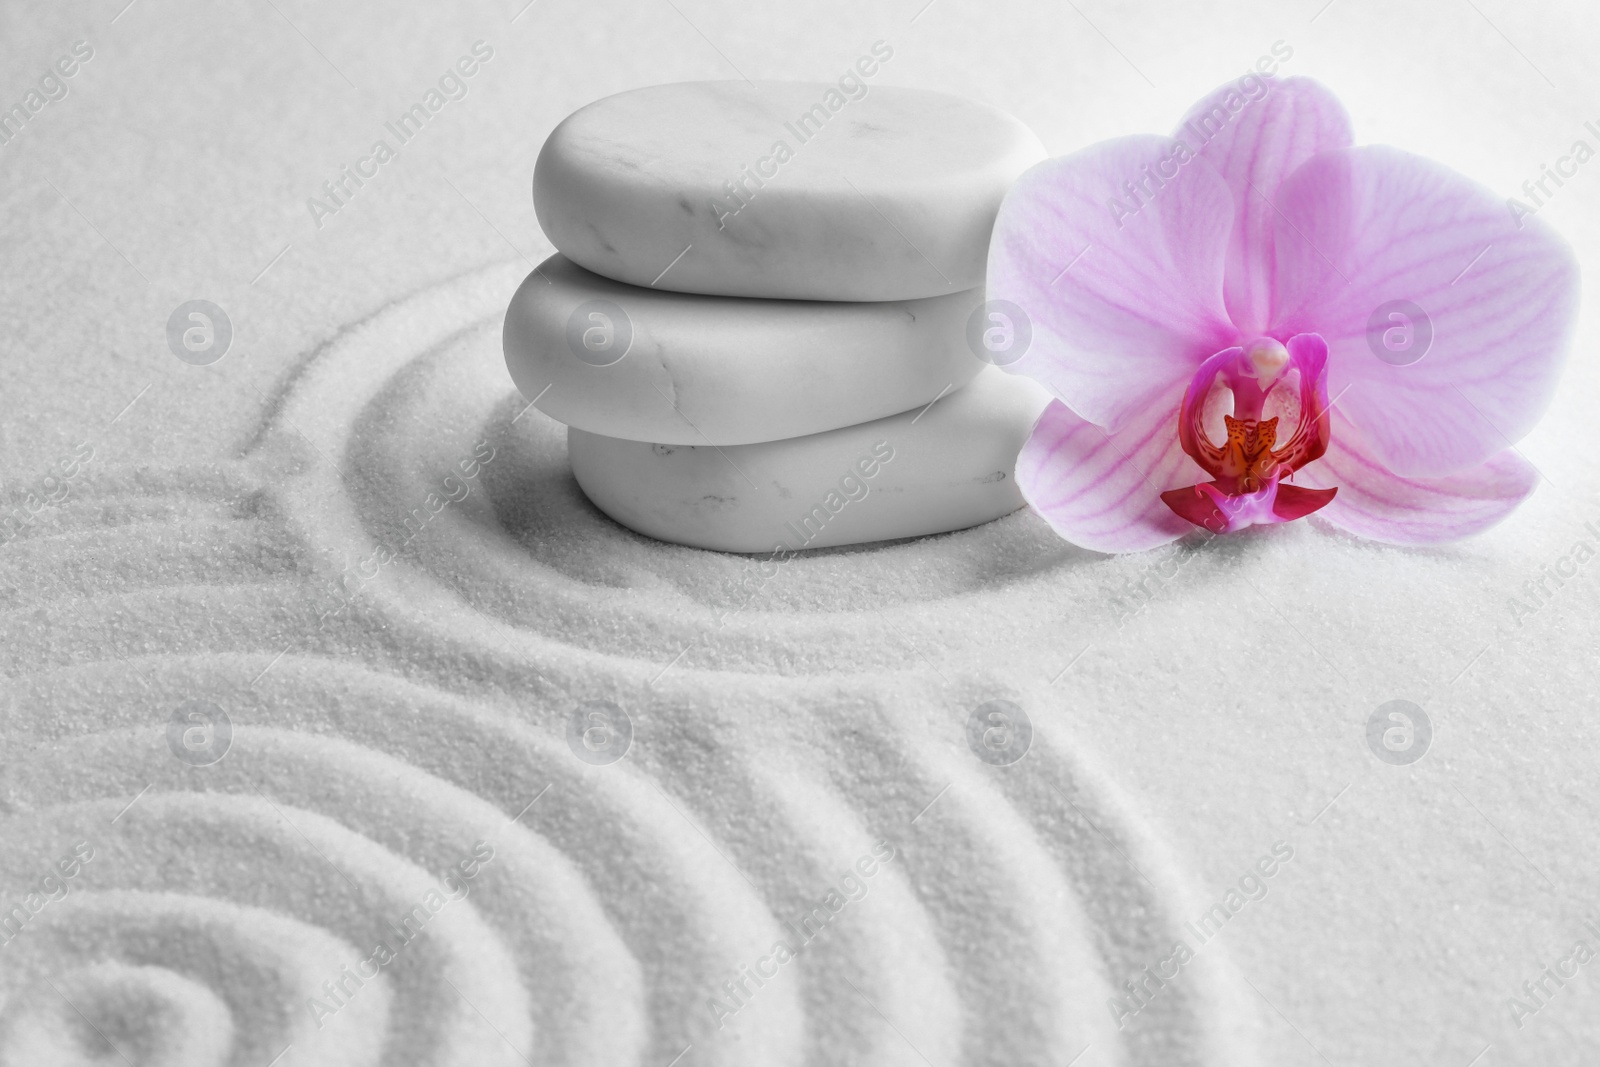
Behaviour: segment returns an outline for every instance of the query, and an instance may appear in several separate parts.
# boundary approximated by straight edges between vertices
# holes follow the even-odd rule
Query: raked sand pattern
[[[202,469],[98,468],[7,551],[1,609],[14,746],[0,785],[0,906],[24,901],[46,875],[62,887],[0,947],[0,1063],[105,1062],[175,1065],[791,1065],[1250,1064],[1248,999],[1222,944],[1207,945],[1121,1029],[1106,1004],[1125,982],[1166,957],[1204,906],[1139,812],[1051,709],[1037,661],[1061,657],[1035,608],[1058,592],[1075,556],[1026,511],[969,531],[908,543],[804,554],[763,577],[756,560],[656,543],[617,526],[586,502],[567,468],[564,430],[515,394],[500,354],[500,317],[524,266],[507,263],[395,301],[306,354],[227,464]],[[967,715],[995,698],[1031,710],[1032,749],[1009,767],[982,762],[966,744]],[[586,763],[569,744],[572,715],[590,701],[610,701],[628,717],[632,744],[617,762]],[[232,724],[224,755],[201,766],[175,757],[168,721],[191,700],[214,703]],[[93,858],[58,866],[82,842]]]

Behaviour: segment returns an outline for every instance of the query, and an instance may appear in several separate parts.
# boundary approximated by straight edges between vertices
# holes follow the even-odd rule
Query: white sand
[[[0,548],[0,909],[23,906],[22,932],[0,946],[0,1063],[123,1062],[174,1064],[671,1064],[1178,1064],[1445,1063],[1577,1064],[1600,1040],[1588,967],[1517,1028],[1507,1004],[1600,920],[1595,834],[1596,563],[1579,571],[1518,624],[1508,602],[1597,525],[1594,333],[1586,317],[1561,397],[1523,450],[1549,480],[1513,520],[1471,543],[1426,552],[1366,545],[1308,522],[1150,556],[1104,559],[1064,546],[1026,512],[945,538],[804,556],[759,580],[755,561],[657,544],[616,527],[586,503],[565,468],[561,430],[516,397],[499,358],[498,313],[542,243],[527,183],[543,132],[577,104],[630,84],[732,73],[670,4],[599,17],[570,6],[471,7],[451,19],[279,6],[361,90],[356,92],[269,7],[187,14],[144,0],[118,18],[0,9],[10,100],[73,39],[93,39],[97,54],[0,159],[0,229],[7,243],[0,470],[13,509],[32,491],[57,495]],[[1590,75],[1577,32],[1506,9],[1485,10],[1537,70],[1471,11],[1337,3],[1321,15],[1245,5],[1157,17],[1094,4],[1082,12],[1158,86],[1153,90],[1077,13],[937,4],[925,11],[682,9],[751,76],[816,77],[881,35],[897,42],[893,79],[967,92],[1019,113],[1057,153],[1123,131],[1159,129],[1282,37],[1297,50],[1286,70],[1317,75],[1347,97],[1359,135],[1431,154],[1510,193],[1581,135]],[[497,57],[349,206],[314,230],[302,203],[479,36]],[[329,1018],[310,1006],[482,842],[494,857]],[[235,322],[234,351],[211,368],[181,365],[163,345],[167,313],[195,295],[221,303]],[[857,896],[719,1028],[709,1006],[835,889]],[[1367,716],[1394,697],[1421,703],[1436,728],[1431,752],[1408,768],[1378,763],[1364,744]],[[1031,751],[1009,768],[980,763],[964,740],[971,709],[996,698],[1023,706],[1036,729]],[[187,700],[215,701],[236,728],[221,762],[190,768],[168,750],[167,718]],[[576,760],[565,739],[570,712],[601,698],[632,716],[632,749],[608,767]],[[1105,1001],[1182,938],[1195,957],[1120,1031]],[[1600,174],[1583,170],[1544,211],[1593,264]],[[1281,840],[1295,852],[1212,938],[1189,931]],[[843,877],[881,841],[895,851],[855,893]],[[63,490],[43,484],[86,441],[95,453]],[[80,841],[95,853],[71,878],[43,883]]]

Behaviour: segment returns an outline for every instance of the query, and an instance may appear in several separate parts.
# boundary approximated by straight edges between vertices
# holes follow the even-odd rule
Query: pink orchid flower
[[[1349,118],[1336,98],[1314,80],[1248,76],[1199,102],[1171,138],[1131,135],[1040,164],[1019,178],[999,209],[988,261],[988,297],[1019,308],[1031,327],[1031,343],[1006,369],[1036,379],[1055,395],[1018,458],[1016,477],[1026,499],[1064,539],[1105,553],[1142,550],[1172,541],[1200,525],[1218,534],[1311,514],[1368,539],[1405,544],[1441,542],[1474,533],[1499,521],[1533,490],[1538,474],[1511,446],[1533,427],[1554,391],[1577,308],[1578,272],[1569,247],[1537,218],[1517,218],[1502,199],[1438,163],[1386,146],[1352,147]]]

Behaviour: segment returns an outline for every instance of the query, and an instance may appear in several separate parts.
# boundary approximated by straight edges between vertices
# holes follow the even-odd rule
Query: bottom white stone
[[[923,408],[815,435],[739,446],[662,445],[612,438],[568,427],[569,458],[579,486],[597,507],[622,525],[647,536],[693,547],[733,552],[764,553],[854,544],[948,532],[988,522],[1024,505],[1014,477],[1015,458],[1050,397],[1034,382],[987,367],[970,384]]]

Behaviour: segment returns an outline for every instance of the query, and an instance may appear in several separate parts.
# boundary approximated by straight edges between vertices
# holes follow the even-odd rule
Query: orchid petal
[[[1243,348],[1235,346],[1220,351],[1207,358],[1196,370],[1187,387],[1181,404],[1177,428],[1180,446],[1199,466],[1215,478],[1221,471],[1222,449],[1207,434],[1203,424],[1213,385],[1224,370],[1237,362],[1243,354]]]
[[[1295,470],[1318,459],[1325,454],[1331,433],[1331,419],[1327,386],[1327,345],[1321,335],[1310,333],[1292,336],[1286,346],[1290,354],[1289,366],[1299,370],[1298,404],[1303,422],[1275,454],[1275,458],[1290,470]]]
[[[1173,158],[1175,142],[1153,135],[1107,141],[1033,167],[1015,183],[1000,206],[990,246],[987,280],[988,299],[1011,301],[1027,315],[1032,333],[1030,348],[1006,369],[1038,380],[1089,421],[1114,431],[1186,379],[1204,358],[1236,339],[1222,299],[1223,269],[1232,216],[1231,196],[1219,177],[1203,165],[1178,165]],[[1128,193],[1142,182],[1152,197]]]
[[[1283,184],[1277,199],[1276,306],[1272,334],[1318,331],[1330,345],[1330,386],[1336,406],[1366,433],[1373,459],[1399,474],[1428,480],[1477,467],[1529,432],[1552,395],[1574,322],[1578,293],[1578,269],[1569,247],[1537,219],[1514,220],[1503,199],[1437,163],[1384,145],[1329,151],[1305,164]]]
[[[1338,488],[1314,489],[1286,483],[1277,483],[1273,509],[1276,519],[1281,522],[1292,521],[1316,512],[1331,502],[1337,496]]]
[[[1273,525],[1301,518],[1322,508],[1336,496],[1337,489],[1309,489],[1282,482],[1275,475],[1263,488],[1247,493],[1232,493],[1224,491],[1217,482],[1202,483],[1164,492],[1161,497],[1171,510],[1192,524],[1215,534],[1234,532],[1255,525]]]
[[[1503,450],[1476,467],[1436,479],[1404,478],[1391,473],[1375,458],[1370,441],[1349,420],[1336,414],[1332,443],[1322,460],[1296,473],[1296,482],[1309,487],[1338,487],[1337,497],[1318,513],[1328,521],[1360,537],[1396,544],[1433,544],[1473,535],[1496,524],[1533,492],[1539,478],[1536,469],[1511,448]]]
[[[1182,450],[1173,431],[1180,395],[1172,391],[1117,432],[1109,433],[1076,415],[1060,401],[1052,401],[1041,415],[1017,459],[1016,482],[1030,505],[1066,540],[1092,550],[1111,553],[1145,550],[1173,541],[1193,528],[1162,502],[1159,492],[1194,482],[1205,475]]]
[[[1276,218],[1272,203],[1282,182],[1306,161],[1320,152],[1349,146],[1352,142],[1351,122],[1341,103],[1323,86],[1309,78],[1257,78],[1253,84],[1265,90],[1254,95],[1242,86],[1252,78],[1248,75],[1213,92],[1188,112],[1175,135],[1196,150],[1199,157],[1218,172],[1233,193],[1235,215],[1227,256],[1224,287],[1226,309],[1244,337],[1265,333],[1272,311],[1273,253]]]

